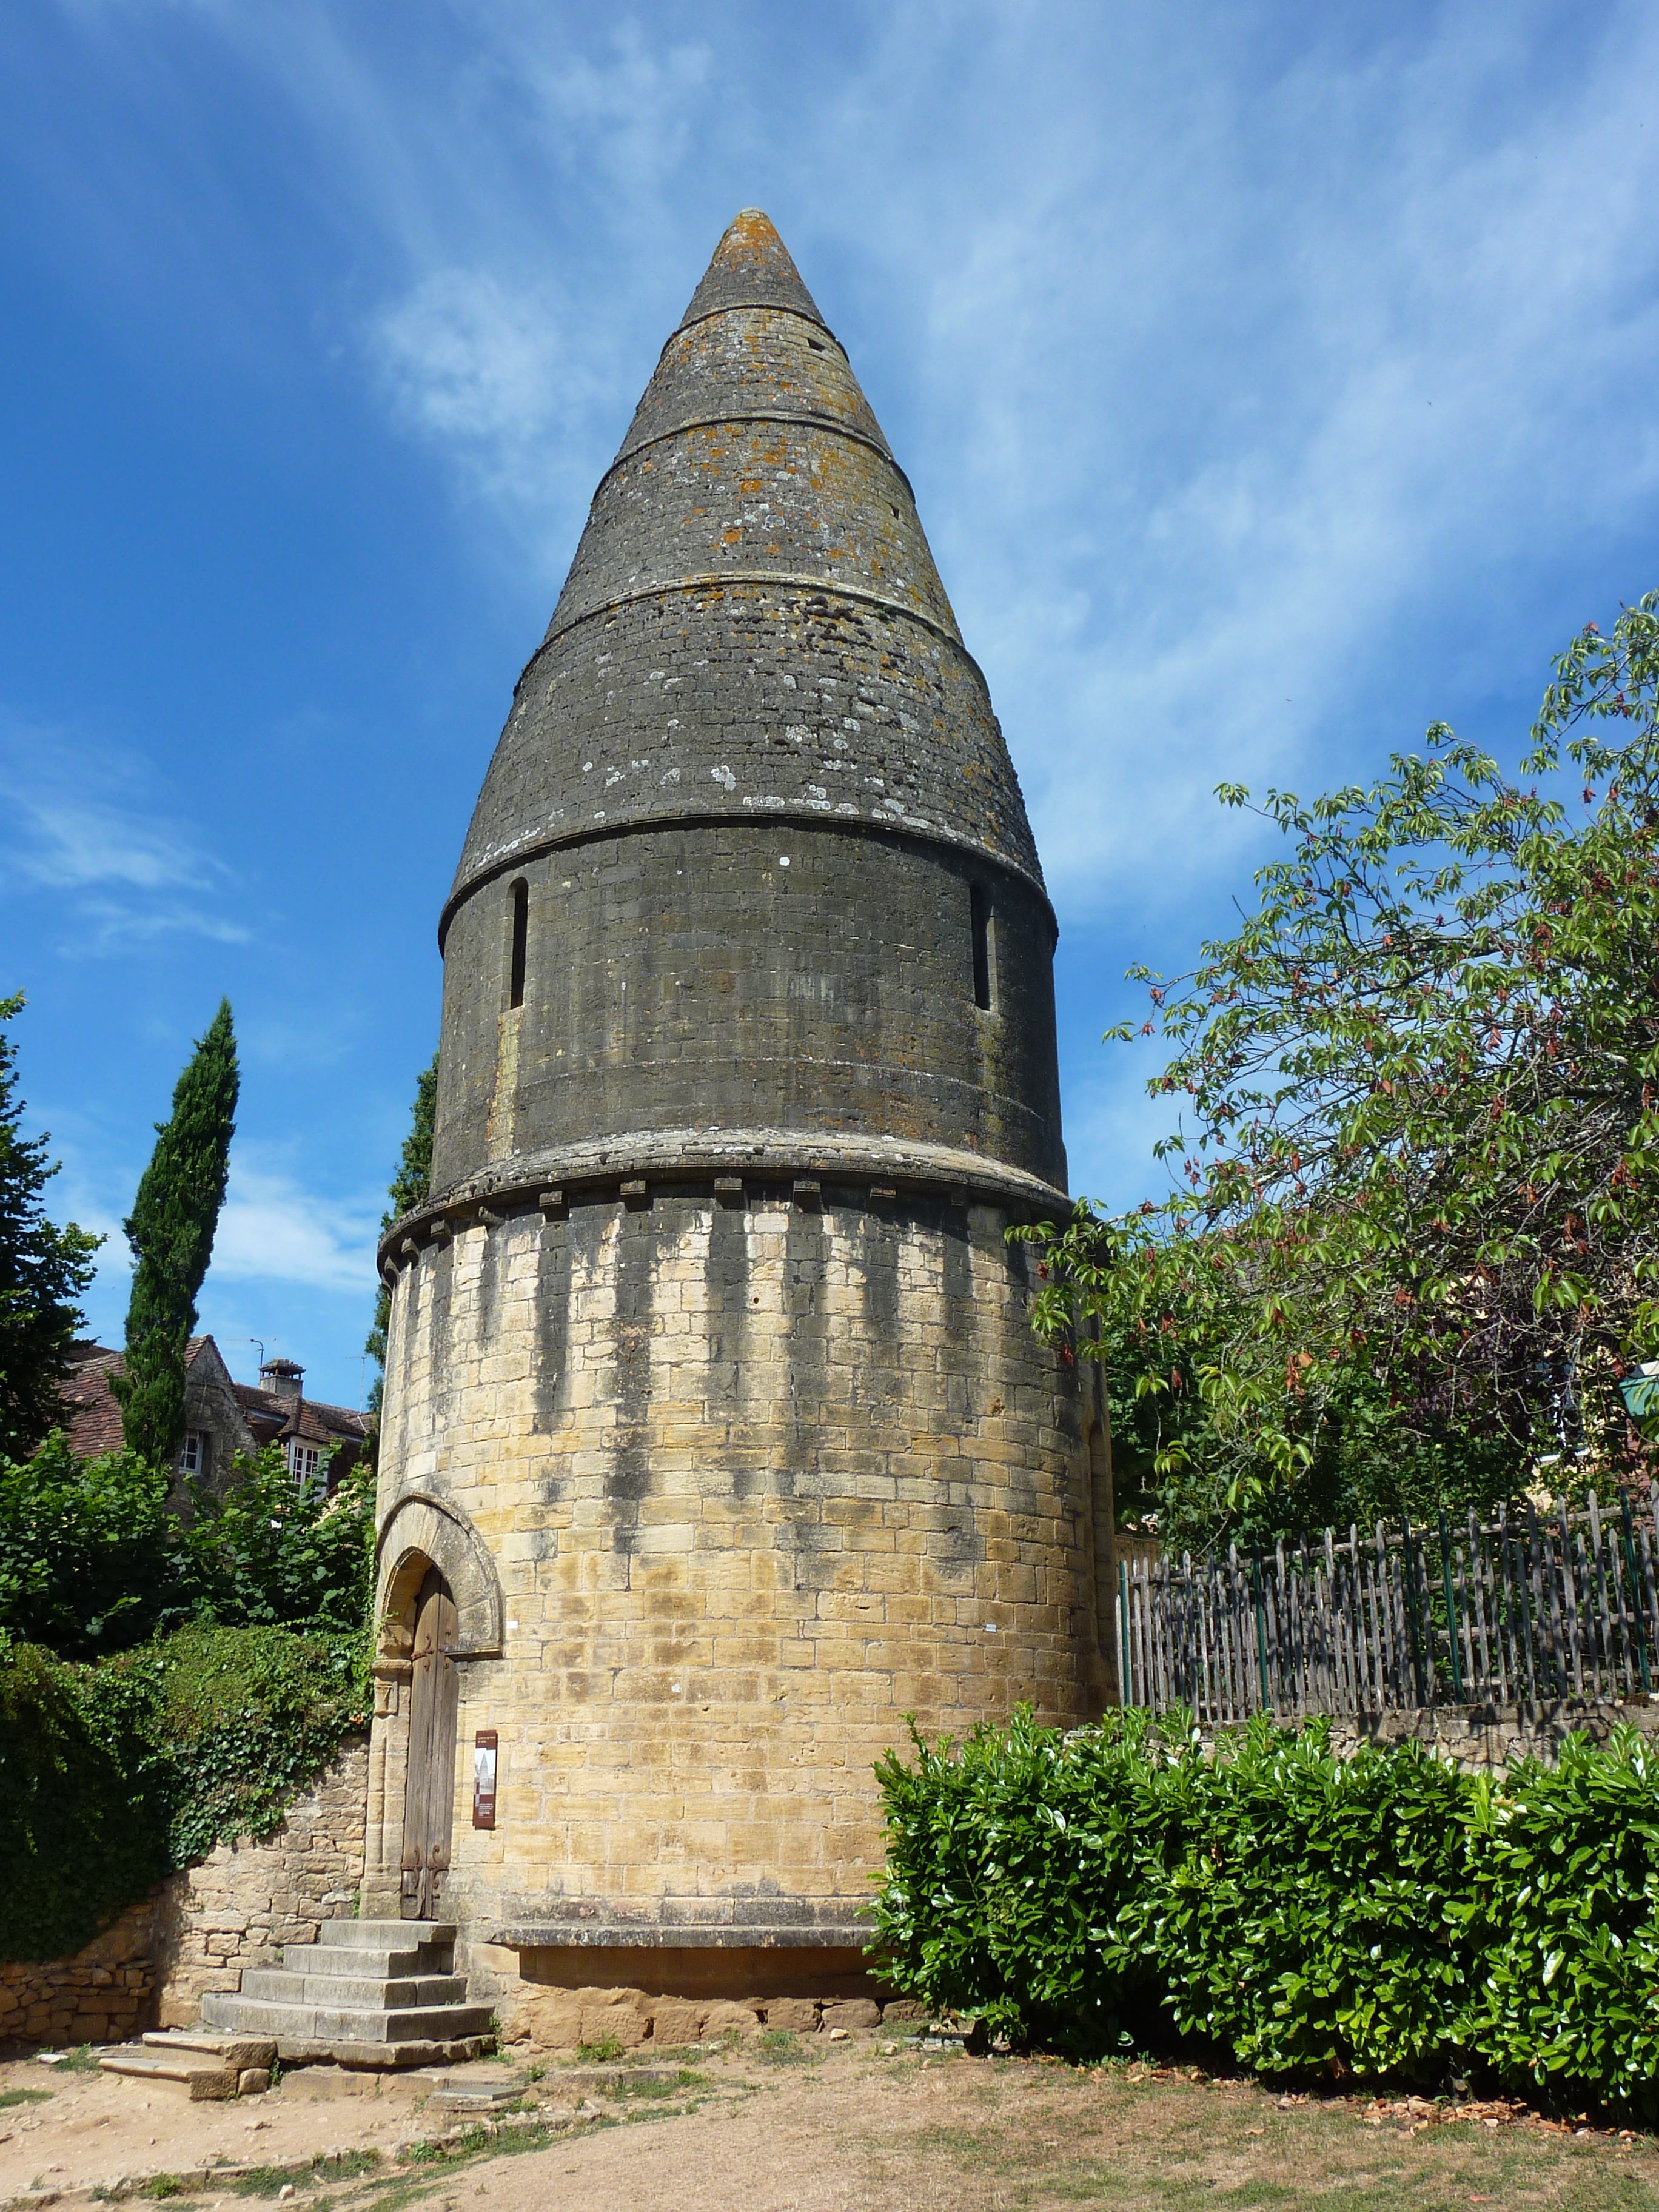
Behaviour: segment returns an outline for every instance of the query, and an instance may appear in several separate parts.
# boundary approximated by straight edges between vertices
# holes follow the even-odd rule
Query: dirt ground
[[[520,2107],[484,2123],[445,2107],[438,2079],[299,2069],[258,2100],[191,2106],[181,2090],[24,2061],[0,2067],[0,2203],[30,2206],[109,2196],[179,2199],[182,2212],[254,2212],[262,2199],[313,2212],[1059,2212],[1059,2207],[1319,2206],[1322,2212],[1438,2212],[1466,2205],[1562,2207],[1571,2212],[1659,2212],[1659,2142],[1646,2134],[1546,2120],[1518,2108],[1484,2105],[1468,2113],[1419,2100],[1290,2096],[1259,2086],[1141,2066],[1080,2070],[1043,2061],[975,2059],[877,2036],[778,2036],[602,2063],[452,2069],[451,2083],[490,2085]]]

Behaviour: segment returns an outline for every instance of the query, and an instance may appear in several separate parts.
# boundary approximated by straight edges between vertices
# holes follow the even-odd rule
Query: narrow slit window
[[[976,884],[970,888],[974,993],[975,1005],[983,1011],[994,1009],[994,951],[990,905],[987,892]]]
[[[524,1001],[527,949],[527,884],[520,879],[513,884],[509,974],[509,1005],[513,1009],[521,1006]]]

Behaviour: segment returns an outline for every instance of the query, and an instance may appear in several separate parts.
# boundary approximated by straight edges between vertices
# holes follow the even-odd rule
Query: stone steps
[[[466,1978],[447,1973],[384,1978],[316,1972],[290,1965],[282,1969],[252,1969],[243,1972],[241,1995],[279,2002],[339,2008],[391,2010],[439,2007],[467,2002]]]
[[[285,2060],[333,2058],[343,2064],[387,2067],[451,2062],[476,2056],[491,2030],[490,2008],[466,2002],[466,1978],[452,1973],[454,1926],[440,1923],[345,1920],[323,1923],[315,1944],[283,1946],[282,1967],[248,1970],[240,1992],[207,1992],[201,2001],[202,2021],[220,2033],[270,2037]]]
[[[280,1970],[275,1963],[261,1971],[280,1971],[319,1978],[389,1980],[444,1978],[453,1974],[453,1952],[447,1947],[428,1947],[416,1950],[399,1950],[388,1947],[354,1951],[324,1951],[311,1946],[291,1944],[283,1947]]]
[[[453,1948],[457,1934],[456,1923],[412,1920],[377,1920],[352,1917],[322,1921],[314,1946],[301,1947],[319,1950],[374,1948],[390,1943],[424,1948],[433,1947]]]
[[[259,2038],[242,2039],[167,2032],[146,2033],[142,2045],[122,2046],[99,2057],[100,2069],[140,2079],[177,2083],[187,2088],[191,2101],[233,2100],[244,2087],[263,2089],[269,2083],[269,2071],[276,2054],[274,2042]]]

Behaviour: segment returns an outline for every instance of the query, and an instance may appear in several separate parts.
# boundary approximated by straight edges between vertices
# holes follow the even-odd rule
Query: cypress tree
[[[435,1053],[431,1062],[418,1078],[410,1130],[404,1142],[398,1170],[388,1188],[389,1206],[380,1218],[383,1230],[422,1203],[429,1192],[435,1111],[438,1056]],[[390,1293],[383,1281],[378,1292],[372,1328],[364,1348],[374,1359],[380,1370],[369,1395],[369,1412],[378,1419],[382,1398],[384,1363],[390,1316]]]
[[[225,1189],[239,1080],[231,1008],[222,999],[220,1008],[177,1082],[170,1121],[157,1126],[157,1142],[124,1227],[135,1259],[135,1271],[126,1322],[125,1377],[111,1383],[121,1402],[125,1440],[128,1447],[155,1466],[170,1467],[182,1443],[185,1425],[185,1350],[198,1318],[195,1300],[209,1264]]]
[[[43,1186],[58,1169],[46,1159],[47,1137],[25,1139],[20,1131],[24,1102],[16,1095],[15,1051],[3,1029],[25,1004],[21,994],[0,999],[0,1455],[20,1457],[31,1451],[63,1415],[58,1390],[66,1371],[69,1346],[84,1321],[78,1303],[94,1273],[92,1255],[103,1240],[71,1224],[59,1231],[46,1218],[41,1195]]]

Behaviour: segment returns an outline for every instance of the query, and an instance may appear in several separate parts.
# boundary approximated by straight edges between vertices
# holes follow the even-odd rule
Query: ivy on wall
[[[330,1764],[344,1734],[368,1722],[362,1637],[299,1634],[279,1627],[192,1626],[94,1667],[62,1662],[42,1649],[0,1637],[0,1861],[9,1871],[0,1891],[0,1960],[38,1960],[73,1954],[164,1874],[202,1858],[217,1843],[272,1833],[291,1797]]]

